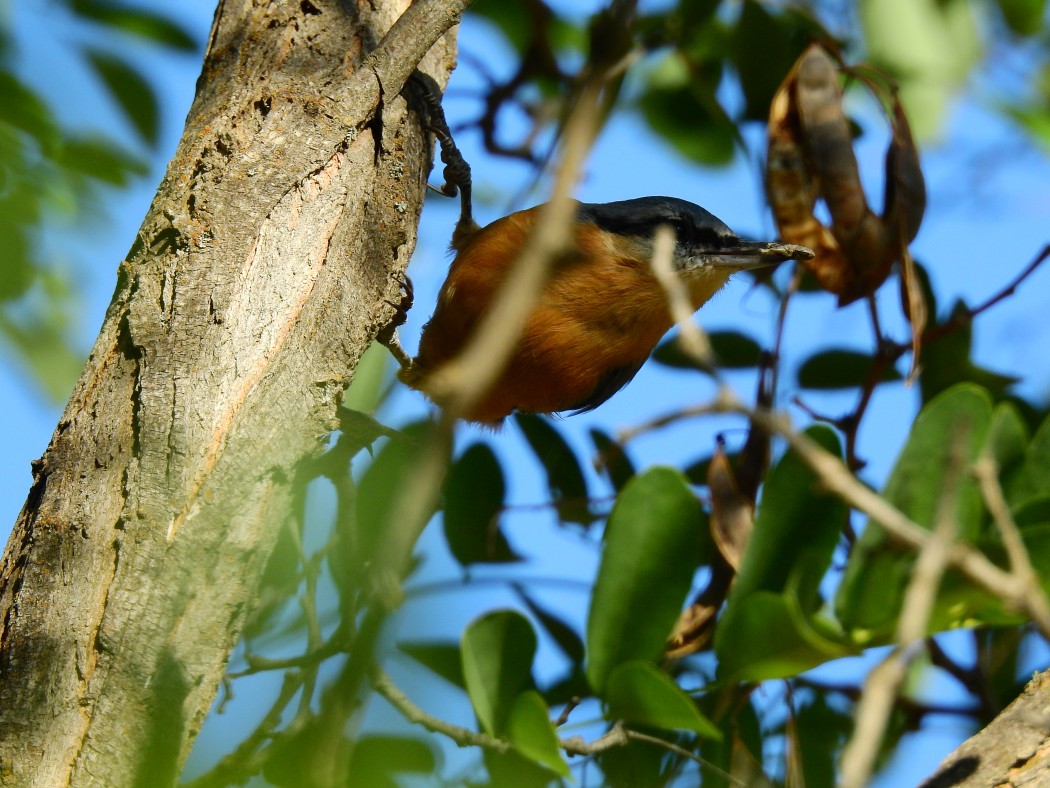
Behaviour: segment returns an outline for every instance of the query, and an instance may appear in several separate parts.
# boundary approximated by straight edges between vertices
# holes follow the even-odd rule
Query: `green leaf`
[[[495,787],[522,788],[550,788],[553,776],[549,768],[544,767],[512,748],[503,753],[491,748],[482,748],[482,760],[485,770],[488,774],[488,781],[479,784],[469,781],[464,784],[470,788],[478,788],[482,785]]]
[[[995,461],[1002,477],[1013,477],[1025,460],[1029,442],[1028,428],[1023,418],[1014,404],[1009,402],[1001,402],[995,407],[985,444],[985,449]]]
[[[53,156],[59,147],[61,140],[61,134],[47,105],[38,95],[7,71],[0,70],[0,95],[4,96],[2,123],[26,133],[36,141],[45,156]]]
[[[708,335],[719,369],[737,369],[752,368],[758,365],[762,354],[761,346],[755,339],[740,332],[732,331],[712,331]],[[697,364],[695,360],[682,351],[676,336],[659,344],[652,356],[653,360],[666,366],[710,372],[709,368]]]
[[[374,413],[382,402],[382,393],[386,387],[391,357],[389,351],[378,342],[373,342],[361,357],[354,369],[351,383],[344,395],[342,406],[345,409],[369,414]]]
[[[157,144],[159,132],[159,109],[157,97],[151,85],[137,70],[121,59],[97,50],[88,50],[87,57],[96,72],[141,137],[153,147]]]
[[[584,648],[582,640],[574,628],[569,625],[561,618],[540,605],[527,593],[522,585],[515,583],[511,586],[529,610],[539,621],[542,626],[566,656],[576,665],[582,664],[584,657]]]
[[[656,134],[664,138],[678,152],[687,158],[708,165],[726,165],[733,159],[736,128],[717,100],[715,92],[721,78],[721,58],[707,61],[708,72],[702,82],[695,73],[691,73],[682,54],[676,52],[667,56],[649,76],[649,81],[638,101],[638,106],[644,118]]]
[[[756,514],[754,528],[728,602],[729,609],[739,600],[756,591],[782,592],[793,589],[803,610],[812,610],[819,604],[818,587],[831,562],[833,552],[847,520],[848,509],[839,497],[827,492],[816,475],[792,449],[769,472]],[[841,446],[835,433],[828,427],[817,425],[806,430],[806,435],[831,454],[841,458]]]
[[[521,429],[527,441],[546,471],[548,488],[553,501],[563,505],[558,508],[561,519],[586,525],[590,524],[594,519],[589,510],[587,485],[580,465],[575,454],[561,435],[549,422],[539,416],[528,414],[516,414],[514,418]]]
[[[916,139],[928,140],[940,127],[950,97],[977,63],[982,48],[972,3],[949,0],[859,0],[858,11],[869,55],[874,63],[885,68],[895,77]]]
[[[405,426],[400,432],[400,437],[389,439],[378,451],[374,459],[365,470],[358,485],[356,505],[356,519],[358,547],[361,563],[382,563],[384,567],[374,566],[380,575],[386,567],[400,567],[404,565],[414,545],[400,544],[404,537],[403,524],[393,521],[400,497],[408,486],[419,459],[420,448],[426,444],[433,426],[430,422],[422,421]]]
[[[1021,36],[1032,36],[1038,33],[1042,27],[1042,21],[1046,10],[1047,0],[998,0],[1000,11],[1011,30]]]
[[[837,775],[837,756],[854,727],[852,715],[849,710],[840,709],[828,703],[825,692],[813,691],[812,700],[797,711],[794,734],[805,786],[835,786]]]
[[[472,621],[464,632],[461,643],[461,655],[466,688],[481,725],[487,733],[497,736],[503,735],[512,705],[518,695],[531,686],[531,668],[537,644],[536,636],[528,620],[517,611],[501,610],[488,613]]]
[[[1050,495],[1045,495],[1028,499],[1013,512],[1014,520],[1019,529],[1023,531],[1031,527],[1039,526],[1050,521]]]
[[[669,784],[673,771],[673,765],[668,763],[665,750],[647,743],[629,740],[626,745],[607,749],[597,755],[595,759],[598,767],[606,778],[603,788],[635,788],[639,786],[664,786]],[[721,782],[719,788],[729,785]]]
[[[987,389],[997,398],[1002,397],[1009,386],[1017,382],[1017,378],[1000,374],[975,365],[971,359],[972,337],[973,330],[968,318],[969,310],[961,300],[956,302],[949,317],[939,325],[958,320],[959,325],[935,342],[928,343],[923,349],[922,367],[919,380],[924,402],[929,402],[937,395],[954,385],[964,382],[975,383]]]
[[[499,526],[499,516],[504,506],[505,484],[501,466],[491,447],[482,443],[475,443],[466,449],[454,463],[445,484],[444,531],[447,543],[454,557],[461,566],[468,566],[474,563],[501,563],[519,561],[521,557],[513,551]]]
[[[1007,106],[1002,109],[1010,117],[1038,143],[1042,146],[1044,151],[1050,148],[1050,109],[1040,106],[1035,107],[1025,106]]]
[[[985,444],[992,418],[992,403],[988,392],[975,385],[963,384],[946,391],[923,409],[915,421],[909,438],[888,479],[883,495],[914,521],[927,528],[931,527],[938,507],[943,499],[945,481],[952,449],[952,438],[961,430],[968,432],[964,458],[972,462]],[[980,498],[974,483],[964,475],[960,485],[957,519],[959,538],[971,538],[978,533],[981,516]]]
[[[548,708],[539,693],[534,690],[529,690],[518,695],[510,709],[507,730],[509,740],[522,755],[566,778],[570,777],[569,767],[561,755],[555,728],[550,718]]]
[[[971,384],[962,384],[947,390],[923,408],[913,425],[910,436],[891,473],[883,493],[885,498],[918,524],[930,529],[944,494],[946,476],[957,429],[966,430],[967,436],[963,459],[967,465],[975,461],[987,438],[992,418],[992,403],[988,392]],[[862,635],[889,634],[895,625],[915,557],[914,552],[891,541],[879,524],[869,521],[854,548],[836,599],[836,609],[839,619],[849,628],[867,631]],[[957,484],[956,518],[958,539],[973,539],[979,535],[984,514],[980,496],[973,480],[964,474]]]
[[[145,175],[148,171],[146,165],[107,140],[99,139],[80,138],[67,140],[59,156],[59,163],[68,170],[117,186],[125,186],[133,176]]]
[[[431,748],[429,743],[421,739],[405,737],[366,735],[354,744],[352,760],[350,768],[353,775],[353,784],[370,787],[384,785],[396,786],[400,784],[393,776],[398,773],[433,774],[439,765],[438,752]]]
[[[267,748],[262,773],[267,783],[278,788],[297,788],[304,783],[303,776],[311,773],[313,764],[317,762],[324,752],[336,748],[349,753],[352,744],[346,736],[326,730],[320,717],[313,717],[289,736],[275,738]],[[136,784],[148,784],[158,779],[155,767],[147,773],[140,774]],[[390,784],[380,780],[376,788],[386,788]]]
[[[630,724],[671,730],[678,729],[690,730],[705,738],[720,739],[722,734],[713,723],[701,714],[693,700],[674,683],[666,674],[647,662],[633,661],[619,665],[609,676],[606,698],[609,718],[621,719]]]
[[[166,17],[147,10],[104,0],[72,0],[71,7],[78,15],[123,32],[160,43],[178,50],[192,52],[197,50],[197,44],[193,37],[180,26]]]
[[[671,469],[656,467],[638,476],[629,483],[619,497],[606,526],[604,550],[591,603],[587,627],[588,664],[587,675],[593,689],[601,696],[611,671],[624,662],[637,659],[655,661],[660,658],[667,638],[681,610],[707,534],[706,521],[700,505],[681,474]]]
[[[451,642],[404,642],[398,644],[397,649],[407,655],[450,683],[462,689],[467,689],[463,671],[460,646]]]
[[[715,650],[719,660],[719,676],[734,680],[757,680],[788,676],[851,652],[835,629],[812,615],[820,605],[819,584],[827,571],[849,512],[843,501],[825,490],[816,475],[793,450],[789,450],[769,473],[756,514],[755,525],[724,612],[715,631]],[[841,456],[841,448],[835,432],[819,424],[806,430],[806,435],[835,456]]]
[[[728,606],[715,631],[715,652],[719,659],[718,677],[733,683],[790,677],[828,661],[855,653],[832,623],[816,617],[807,618],[799,607],[796,594],[789,592],[781,594],[768,591],[757,591],[746,596],[740,596]]]
[[[475,0],[468,9],[469,14],[485,18],[494,24],[519,53],[523,53],[537,35],[540,42],[547,43],[557,49],[581,49],[586,37],[585,32],[579,27],[571,24],[550,10],[549,6],[539,3],[529,4],[499,0]]]
[[[1045,494],[1050,488],[1050,417],[1039,428],[1027,449],[1021,466],[1006,484],[1004,492],[1012,508],[1016,509],[1028,502]]]
[[[762,354],[762,349],[758,341],[747,335],[737,331],[723,330],[725,331],[712,331],[707,334],[720,368],[733,369],[753,368],[759,364]]]
[[[801,387],[813,389],[837,389],[859,387],[866,384],[876,359],[866,353],[842,349],[832,349],[815,354],[806,360],[798,370],[798,382]],[[902,376],[892,365],[886,365],[877,382],[901,381]]]
[[[613,487],[619,492],[635,476],[636,470],[624,447],[615,441],[606,433],[596,428],[589,429],[589,434],[601,459],[601,466]]]
[[[7,314],[0,314],[0,337],[18,351],[21,360],[32,372],[36,381],[52,403],[62,403],[68,399],[72,388],[85,364],[82,354],[74,349],[56,325],[35,321],[29,326],[23,326],[8,318]]]
[[[337,411],[341,438],[346,441],[335,454],[339,455],[339,459],[348,461],[362,449],[367,448],[371,451],[372,445],[382,437],[387,437],[397,440],[403,439],[403,435],[398,431],[383,424],[366,413],[350,409],[344,406]]]
[[[780,84],[811,40],[830,39],[830,35],[814,19],[803,13],[790,10],[775,15],[755,0],[747,0],[743,5],[743,9],[734,32],[731,53],[732,61],[739,77],[745,100],[744,119],[766,121],[773,97]],[[755,57],[755,52],[762,52],[762,57]]]

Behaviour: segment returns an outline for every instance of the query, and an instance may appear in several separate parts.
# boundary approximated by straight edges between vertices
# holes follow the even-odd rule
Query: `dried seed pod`
[[[875,291],[887,278],[895,261],[899,256],[899,248],[890,231],[881,218],[866,208],[864,215],[848,236],[840,232],[840,228],[833,226],[833,232],[840,243],[847,261],[850,274],[844,287],[836,291],[839,296],[839,305],[843,306]]]
[[[795,65],[779,88],[772,101],[769,122],[766,173],[767,194],[781,238],[786,242],[807,246],[815,252],[814,258],[803,262],[824,289],[836,292],[845,286],[844,279],[848,274],[847,267],[836,240],[814,215],[814,207],[819,194],[818,185],[808,166],[800,137],[801,133],[796,98],[799,64]]]
[[[900,279],[900,295],[903,311],[910,324],[912,340],[911,366],[907,380],[909,385],[919,373],[922,347],[922,340],[928,320],[928,309],[925,296],[915,263],[907,249],[902,252],[902,267]]]
[[[683,610],[667,642],[664,655],[668,659],[678,659],[701,650],[710,640],[713,633],[714,619],[724,600],[719,600],[717,604],[697,600]]]
[[[755,502],[739,492],[732,469],[721,442],[720,441],[708,469],[707,482],[711,497],[710,529],[713,539],[721,554],[734,571],[739,569],[741,559],[752,531]]]
[[[820,45],[811,45],[798,62],[797,102],[802,141],[810,168],[818,182],[821,195],[827,204],[833,220],[833,232],[840,242],[856,232],[868,209],[860,180],[859,169],[852,145],[852,135],[842,107],[842,93],[835,63]]]
[[[841,306],[876,291],[917,232],[925,209],[925,187],[918,157],[903,108],[894,96],[891,122],[894,136],[886,156],[886,189],[882,216],[876,215],[866,203],[849,125],[842,107],[842,94],[836,62],[818,43],[804,51],[773,99],[770,115],[766,186],[780,233],[786,241],[806,245],[815,251],[814,259],[802,262],[825,290],[838,295]],[[815,201],[823,198],[833,221],[828,229],[814,215]],[[882,92],[867,81],[872,91]]]
[[[917,151],[906,115],[898,98],[895,94],[892,99],[892,139],[886,155],[885,165],[886,171],[883,216],[886,226],[896,233],[901,249],[915,238],[921,225],[926,206],[926,188]]]

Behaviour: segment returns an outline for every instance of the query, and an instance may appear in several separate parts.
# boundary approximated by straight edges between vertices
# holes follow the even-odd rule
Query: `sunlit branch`
[[[675,232],[668,224],[657,227],[653,237],[653,249],[651,268],[655,278],[665,292],[671,316],[679,331],[678,342],[684,353],[705,367],[715,368],[714,356],[710,341],[703,329],[692,318],[695,311],[685,284],[675,273],[672,264],[675,245]]]
[[[1025,588],[1026,609],[1046,638],[1050,632],[1050,604],[1040,584],[1038,574],[1034,568],[1020,531],[1011,514],[998,479],[998,467],[993,457],[985,453],[974,466],[973,471],[977,479],[987,507],[1000,533],[1009,560],[1012,573]]]
[[[921,550],[930,537],[930,533],[856,478],[839,458],[824,449],[807,436],[794,430],[787,418],[773,412],[748,408],[729,391],[723,390],[717,403],[724,411],[741,413],[767,429],[784,437],[799,456],[820,478],[825,487],[856,509],[868,515],[886,530],[892,538],[915,550]],[[1013,575],[1002,570],[972,545],[956,541],[947,553],[950,565],[975,584],[997,596],[1005,602],[1030,613],[1030,603],[1026,586]]]
[[[965,463],[965,451],[972,425],[962,424],[954,430],[941,494],[934,520],[933,531],[920,550],[905,593],[896,633],[897,645],[886,659],[869,674],[856,710],[854,731],[842,754],[840,784],[841,788],[862,788],[870,779],[900,687],[905,680],[910,663],[922,652],[926,634],[940,584],[947,565],[950,548],[955,538],[959,492]]]
[[[550,200],[542,206],[534,228],[495,299],[462,353],[428,378],[428,389],[435,400],[443,405],[440,419],[420,450],[420,457],[404,489],[397,493],[384,544],[383,564],[375,579],[376,593],[388,608],[400,602],[399,577],[437,499],[447,467],[455,421],[489,391],[505,367],[554,264],[571,249],[575,204],[571,198],[584,162],[596,136],[602,90],[609,76],[605,71],[587,78],[567,121],[561,158],[556,173]]]
[[[425,712],[407,697],[382,670],[375,670],[372,681],[374,689],[409,721],[433,733],[444,735],[460,747],[479,746],[503,753],[513,749],[508,741],[446,722]],[[615,748],[625,746],[632,741],[649,744],[693,761],[736,785],[745,786],[743,782],[686,749],[672,742],[627,728],[622,722],[618,722],[605,734],[594,741],[588,742],[578,736],[558,740],[558,747],[569,756],[591,757]]]

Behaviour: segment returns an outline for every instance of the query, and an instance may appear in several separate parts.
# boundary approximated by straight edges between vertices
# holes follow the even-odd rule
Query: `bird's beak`
[[[746,270],[776,264],[790,259],[803,260],[811,259],[815,256],[812,250],[804,246],[771,242],[752,242],[742,241],[735,246],[709,251],[698,251],[687,256],[681,256],[676,260],[679,270],[688,271],[708,268],[738,270]]]

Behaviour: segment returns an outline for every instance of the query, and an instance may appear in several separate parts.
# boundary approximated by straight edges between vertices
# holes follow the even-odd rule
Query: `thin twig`
[[[180,784],[186,788],[204,788],[212,786],[224,786],[241,782],[260,771],[269,757],[268,750],[258,751],[267,740],[290,738],[300,729],[292,724],[278,731],[284,712],[302,685],[302,676],[297,673],[286,673],[278,696],[260,723],[234,750],[226,755],[209,771],[194,780]]]
[[[997,464],[990,454],[985,453],[979,458],[973,469],[989,512],[1000,533],[1009,560],[1012,573],[1025,588],[1026,610],[1046,637],[1050,629],[1050,604],[1040,583],[1038,574],[1032,564],[1020,531],[1011,514],[999,482]]]
[[[228,673],[228,678],[234,679],[269,671],[311,667],[346,649],[345,639],[340,633],[330,640],[313,649],[292,657],[282,658],[270,658],[254,655],[245,656],[246,667],[242,670]]]
[[[682,280],[675,274],[672,263],[676,239],[674,231],[669,225],[662,225],[657,227],[653,237],[653,249],[651,267],[654,276],[666,294],[670,314],[679,331],[678,342],[683,352],[703,367],[714,369],[716,365],[710,341],[705,332],[692,318],[695,311],[688,292]]]
[[[940,339],[972,323],[975,318],[1015,293],[1018,287],[1042,265],[1050,256],[1050,244],[1047,244],[1035,257],[1014,279],[998,292],[976,307],[968,308],[964,313],[945,322],[927,329],[922,336],[922,343],[926,344]],[[894,344],[894,349],[899,352],[897,357],[910,349],[910,344]]]
[[[994,295],[978,306],[969,310],[969,316],[971,320],[1013,294],[1022,283],[1041,266],[1050,255],[1050,244],[1048,244],[1036,256],[1013,280],[998,293]]]
[[[959,492],[963,474],[966,447],[971,429],[970,425],[958,425],[954,431],[942,491],[935,516],[934,529],[920,551],[906,590],[896,633],[897,647],[869,675],[855,713],[856,722],[853,733],[842,753],[840,783],[841,788],[862,788],[870,779],[900,687],[905,679],[910,662],[923,651],[924,640],[942,578],[948,563],[949,549],[955,538]]]
[[[963,688],[978,699],[980,706],[977,712],[989,719],[1001,711],[1001,707],[992,697],[989,690],[987,678],[980,666],[979,659],[973,668],[967,668],[961,665],[946,653],[934,636],[927,639],[927,650],[931,664],[947,673],[961,684]]]
[[[521,577],[477,576],[471,575],[464,578],[434,581],[406,586],[404,593],[406,598],[421,597],[439,593],[452,593],[484,586],[507,586],[513,584],[520,584],[532,586],[548,586],[581,593],[590,593],[593,589],[593,585],[590,581],[553,577]]]
[[[927,715],[935,715],[956,716],[970,718],[979,717],[984,711],[981,706],[960,706],[921,702],[903,695],[896,700],[897,707],[909,715],[920,719]],[[802,677],[796,677],[791,680],[796,686],[809,688],[816,691],[841,694],[848,699],[856,701],[863,693],[859,686],[848,684],[837,684],[819,681]],[[934,641],[927,638],[927,645]]]
[[[488,392],[505,367],[556,260],[571,250],[575,204],[571,198],[585,159],[598,131],[600,101],[606,78],[601,72],[585,82],[567,121],[561,160],[558,166],[550,200],[540,207],[534,228],[492,304],[461,354],[428,377],[428,389],[434,399],[444,405],[439,420],[425,442],[405,489],[397,497],[387,527],[379,563],[373,582],[378,597],[388,607],[395,607],[401,600],[400,579],[415,544],[437,499],[447,467],[455,421]]]
[[[441,720],[425,712],[417,706],[398,688],[384,671],[377,669],[372,673],[372,687],[409,721],[422,727],[430,732],[444,735],[460,747],[473,746],[485,747],[504,754],[512,748],[509,742],[481,733],[476,732]]]
[[[553,723],[555,727],[559,727],[565,724],[568,720],[571,713],[581,704],[581,699],[577,696],[573,696]]]
[[[705,404],[685,407],[670,413],[622,430],[617,433],[617,443],[622,446],[643,435],[676,423],[681,420],[726,412],[719,404]]]
[[[768,429],[784,437],[802,460],[817,473],[826,489],[837,495],[854,508],[866,514],[884,528],[892,538],[913,549],[920,550],[930,537],[930,533],[856,478],[839,458],[827,451],[807,436],[794,430],[785,416],[768,411],[751,409],[738,400],[731,391],[722,390],[715,405],[727,412],[736,412],[744,415]],[[950,565],[975,584],[999,597],[1007,603],[1028,611],[1027,589],[1013,575],[1002,570],[972,545],[955,541],[949,551],[948,558]]]
[[[449,723],[425,712],[406,696],[383,670],[377,669],[373,672],[372,682],[375,690],[409,721],[433,733],[443,734],[460,747],[474,746],[483,747],[503,753],[513,748],[510,742]],[[590,757],[627,744],[632,741],[653,745],[693,761],[739,786],[743,783],[709,762],[675,743],[653,736],[628,729],[622,722],[616,722],[608,732],[594,741],[588,742],[578,736],[558,740],[559,748],[568,755]]]

